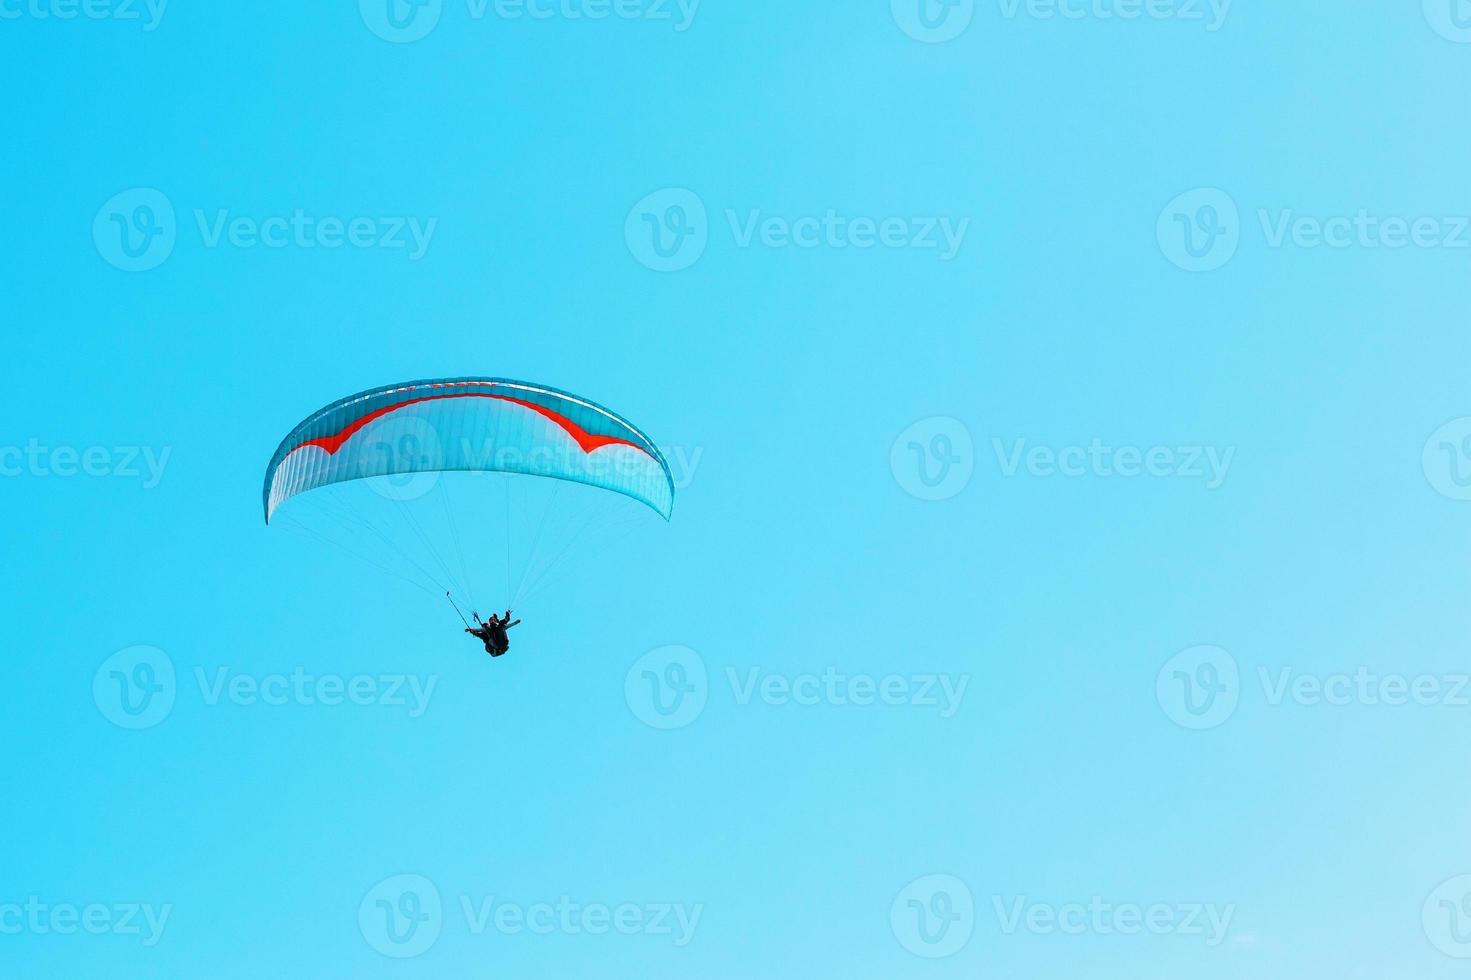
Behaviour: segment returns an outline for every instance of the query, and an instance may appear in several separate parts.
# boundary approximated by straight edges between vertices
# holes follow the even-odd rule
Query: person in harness
[[[508,629],[520,623],[520,619],[511,622],[511,610],[508,609],[503,617],[493,614],[483,621],[477,615],[473,614],[479,628],[466,628],[466,632],[483,641],[486,652],[493,657],[503,656],[509,649]]]

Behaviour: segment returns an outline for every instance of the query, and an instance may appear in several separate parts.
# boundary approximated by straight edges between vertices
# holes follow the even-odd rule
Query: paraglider
[[[465,625],[465,631],[483,642],[486,652],[495,658],[503,655],[509,650],[509,639],[505,631],[511,627],[519,624],[521,620],[510,621],[511,612],[508,608],[503,618],[493,614],[486,620],[481,620],[477,612],[471,612],[477,624],[476,628],[471,628],[450,593],[446,592],[446,596]]]
[[[669,466],[653,441],[625,418],[590,400],[548,386],[492,377],[463,377],[412,382],[369,389],[331,403],[308,416],[282,439],[265,472],[262,501],[267,525],[288,501],[305,494],[322,502],[322,521],[298,523],[299,528],[428,591],[459,592],[473,600],[472,582],[493,572],[489,539],[505,538],[506,614],[464,624],[494,658],[506,653],[512,608],[520,597],[540,587],[552,570],[566,570],[573,545],[601,529],[627,527],[629,514],[577,516],[568,545],[549,557],[538,553],[556,510],[556,487],[567,482],[636,501],[670,520],[675,486]],[[536,485],[552,485],[551,497],[521,539],[531,541],[519,581],[513,574],[517,511],[513,486],[529,476]],[[373,493],[355,500],[334,496],[356,481],[368,486]],[[467,505],[475,535],[461,535],[456,509]],[[607,511],[606,499],[593,492],[588,511]],[[469,479],[454,497],[448,489],[456,475]],[[504,516],[496,504],[495,483],[503,485]]]
[[[487,653],[494,657],[499,657],[509,650],[509,640],[506,630],[520,623],[520,619],[510,621],[511,612],[508,608],[503,618],[493,613],[488,619],[481,621],[476,617],[479,627],[474,629],[467,627],[465,631],[483,642]]]

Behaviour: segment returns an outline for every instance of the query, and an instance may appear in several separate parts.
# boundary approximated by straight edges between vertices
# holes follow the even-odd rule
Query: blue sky
[[[3,288],[10,370],[0,454],[13,697],[0,722],[8,758],[0,869],[0,963],[20,977],[480,976],[811,977],[1453,977],[1471,951],[1466,725],[1471,445],[1466,333],[1469,11],[1446,0],[1351,11],[1186,0],[824,4],[365,0],[292,9],[0,0],[0,69],[7,84]],[[682,471],[672,522],[608,506],[620,536],[584,549],[524,605],[510,656],[487,659],[440,597],[260,517],[261,472],[283,434],[316,407],[372,385],[460,374],[524,378],[587,395],[640,424]],[[525,562],[547,489],[522,485],[508,525],[495,479],[461,481],[462,543],[493,594],[508,534]],[[604,504],[574,489],[556,499],[563,520]]]

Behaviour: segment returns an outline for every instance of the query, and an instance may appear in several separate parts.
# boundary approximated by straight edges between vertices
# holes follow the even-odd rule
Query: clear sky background
[[[1447,1],[1366,6],[1162,3],[1129,20],[1124,2],[943,7],[890,3],[626,2],[599,20],[583,5],[494,6],[353,4],[108,6],[69,19],[66,0],[0,0],[0,76],[5,84],[0,266],[8,370],[0,444],[9,672],[0,845],[0,974],[21,977],[751,977],[1431,978],[1460,976],[1471,947],[1468,604],[1468,330],[1471,37]],[[487,659],[441,600],[260,518],[260,476],[280,437],[318,405],[371,386],[447,374],[538,380],[607,403],[689,461],[668,526],[651,516],[536,596],[507,658]],[[212,689],[219,676],[260,684],[297,671],[318,679],[433,682],[428,704],[323,704],[318,686],[271,704]],[[221,216],[258,223],[295,215],[370,222],[360,245],[211,235]],[[493,570],[504,531],[488,505],[465,544]],[[380,241],[400,217],[432,231],[419,250]],[[684,693],[641,686],[671,658],[686,672]],[[747,694],[751,673],[816,695]],[[627,928],[594,935],[598,905],[622,910]],[[1395,223],[1419,220],[1420,242],[1396,247]],[[1157,452],[1137,476],[1120,448]],[[896,703],[852,704],[885,682]],[[1129,930],[1131,906],[1159,927]]]

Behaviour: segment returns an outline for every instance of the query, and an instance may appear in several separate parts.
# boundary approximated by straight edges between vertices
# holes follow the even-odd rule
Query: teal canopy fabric
[[[276,509],[293,496],[322,486],[365,478],[434,471],[492,471],[562,479],[610,490],[643,502],[668,520],[672,512],[674,489],[669,466],[653,442],[627,420],[590,400],[545,386],[499,378],[468,377],[419,381],[371,389],[326,405],[295,427],[281,442],[264,474],[263,505],[267,524]]]

